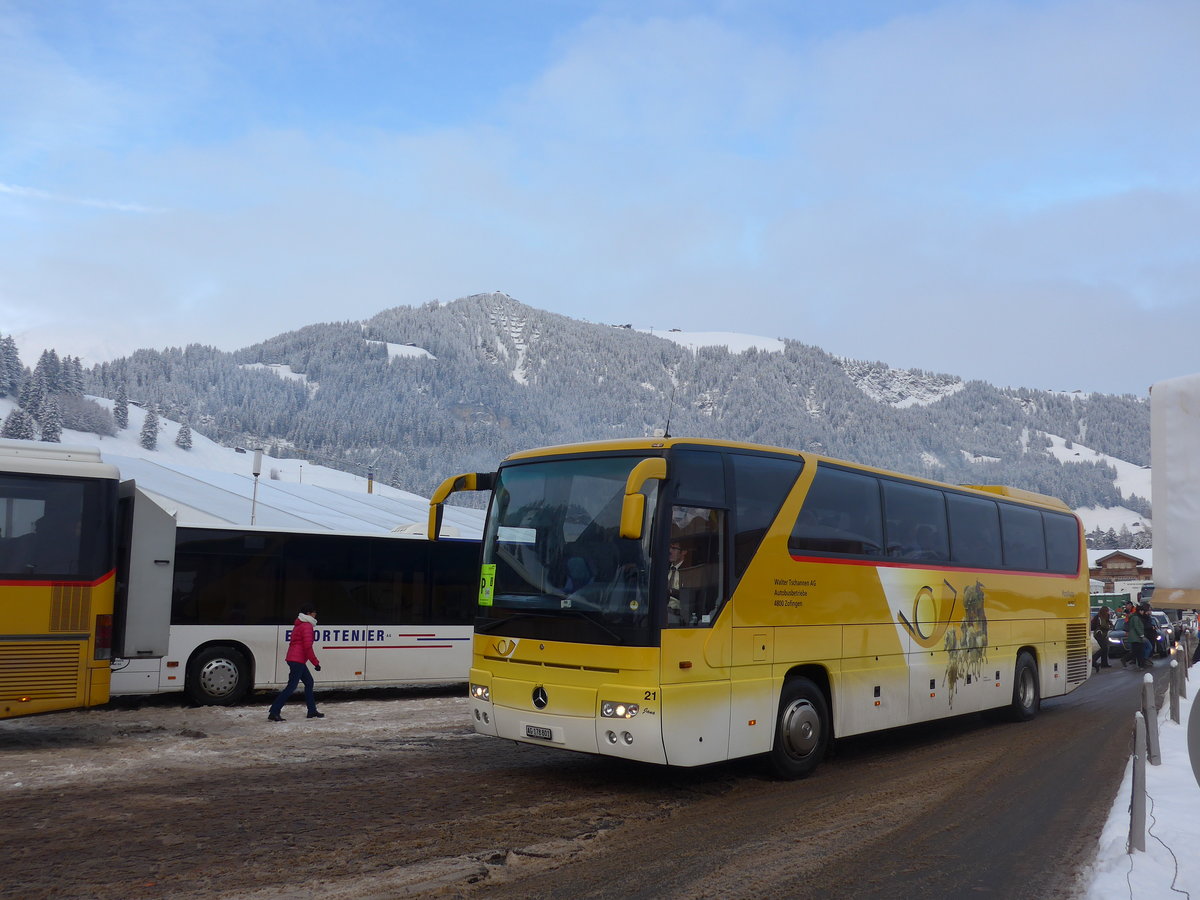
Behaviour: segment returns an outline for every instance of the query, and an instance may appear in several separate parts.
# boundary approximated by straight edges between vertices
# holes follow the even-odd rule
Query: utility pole
[[[252,499],[252,507],[250,525],[256,524],[256,509],[258,484],[262,466],[262,448],[254,450],[252,471],[254,479],[254,483]]]

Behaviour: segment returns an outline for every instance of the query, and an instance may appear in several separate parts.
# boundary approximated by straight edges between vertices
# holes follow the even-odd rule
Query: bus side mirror
[[[640,540],[643,532],[646,496],[641,492],[649,480],[664,480],[667,475],[667,464],[664,458],[652,458],[643,460],[635,466],[628,476],[621,510],[620,529],[620,537],[625,539]]]
[[[439,539],[444,503],[450,494],[462,491],[491,491],[495,485],[496,473],[465,473],[448,478],[440,484],[431,497],[427,531],[427,538],[435,541]]]

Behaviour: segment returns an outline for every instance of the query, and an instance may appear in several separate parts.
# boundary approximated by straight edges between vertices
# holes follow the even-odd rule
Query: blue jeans
[[[270,715],[278,715],[286,702],[295,690],[300,681],[304,682],[305,699],[309,714],[313,714],[317,712],[314,695],[314,680],[307,664],[288,661],[290,673],[288,682],[275,699],[270,708]]]

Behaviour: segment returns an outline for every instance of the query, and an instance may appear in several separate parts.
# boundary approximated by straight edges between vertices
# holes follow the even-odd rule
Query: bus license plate
[[[527,724],[525,727],[526,735],[529,737],[547,740],[551,740],[553,736],[550,728]]]

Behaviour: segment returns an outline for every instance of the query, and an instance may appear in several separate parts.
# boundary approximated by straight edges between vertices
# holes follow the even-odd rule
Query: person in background
[[[296,688],[299,682],[303,681],[309,718],[323,718],[324,714],[318,711],[315,703],[313,678],[307,663],[312,663],[316,671],[321,671],[320,662],[313,651],[314,627],[317,623],[315,607],[309,604],[302,607],[292,629],[286,660],[290,671],[288,682],[274,700],[269,711],[268,720],[274,722],[282,722],[281,710]]]
[[[1136,608],[1131,610],[1127,618],[1126,635],[1126,642],[1137,668],[1149,668],[1153,664],[1148,661],[1149,646],[1147,636],[1145,621]]]
[[[1101,605],[1091,620],[1090,626],[1099,648],[1092,661],[1094,669],[1110,667],[1108,652],[1108,636],[1113,627],[1109,606]]]
[[[1146,659],[1149,666],[1153,664],[1149,661],[1159,646],[1159,627],[1151,613],[1151,604],[1149,600],[1141,600],[1137,607],[1137,615],[1142,619],[1144,632],[1147,644]]]

